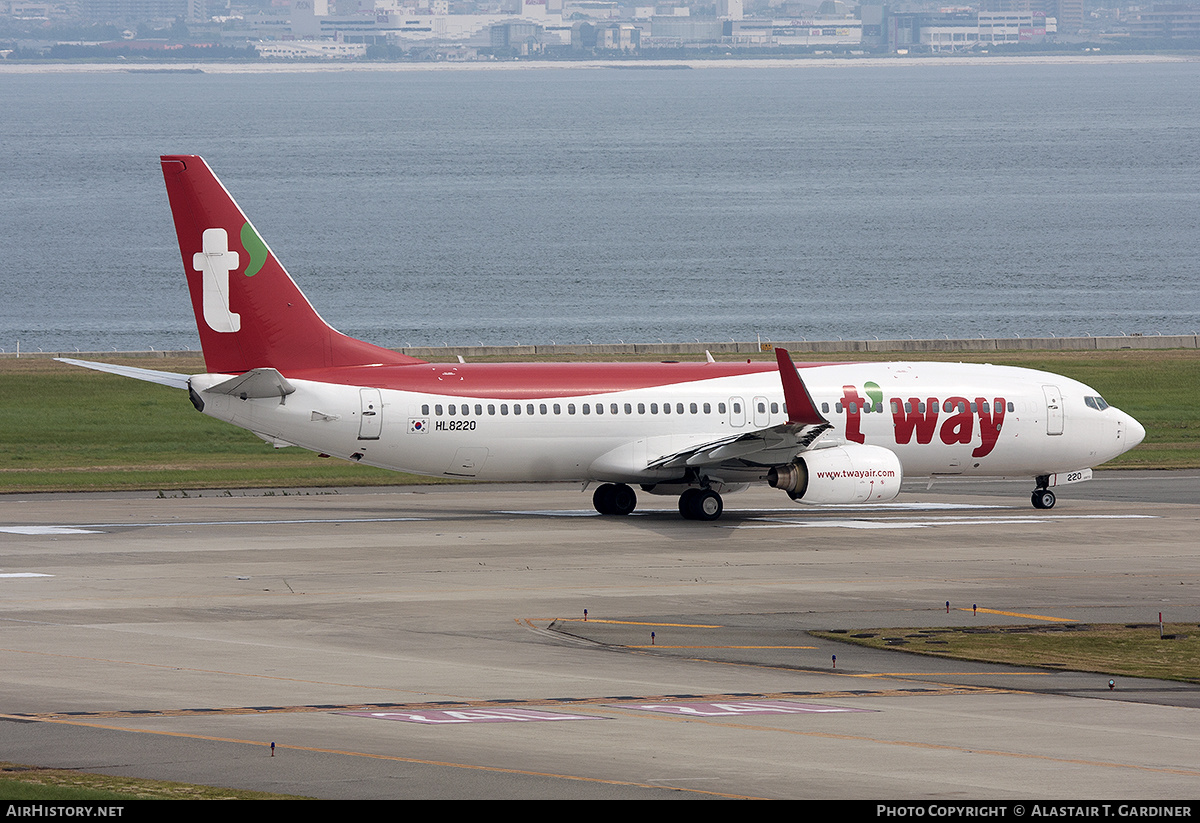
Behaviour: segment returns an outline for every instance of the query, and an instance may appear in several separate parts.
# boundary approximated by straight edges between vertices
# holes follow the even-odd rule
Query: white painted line
[[[385,522],[409,522],[424,521],[430,519],[422,517],[398,517],[394,518],[345,518],[323,519],[267,520],[220,521],[168,521],[133,523],[114,523],[86,524],[71,526],[56,525],[52,526],[0,526],[0,533],[8,533],[28,535],[60,535],[104,533],[105,529],[123,528],[180,527],[280,525],[335,524]]]
[[[1153,519],[1158,516],[1129,514],[1131,515],[1039,515],[1003,517],[999,516],[957,517],[948,517],[944,519],[900,519],[894,518],[872,519],[848,519],[770,520],[763,518],[754,518],[765,522],[750,524],[721,524],[732,529],[814,528],[883,529],[906,529],[942,526],[1013,525],[1040,524],[1068,520],[1116,520]]]
[[[0,528],[0,533],[6,533],[26,535],[56,535],[79,534],[90,534],[103,533],[98,530],[64,526],[5,526]]]
[[[51,577],[54,575],[39,573],[0,573],[0,578],[28,578]]]

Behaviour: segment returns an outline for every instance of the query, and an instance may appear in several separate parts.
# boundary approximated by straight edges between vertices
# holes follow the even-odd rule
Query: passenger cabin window
[[[423,404],[421,407],[421,415],[428,415],[430,412],[430,406],[427,404]]]

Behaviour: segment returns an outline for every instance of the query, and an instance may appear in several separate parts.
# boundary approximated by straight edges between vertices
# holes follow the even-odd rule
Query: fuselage
[[[680,479],[680,466],[653,466],[655,459],[749,432],[783,425],[789,420],[776,364],[760,363],[552,364],[428,364],[299,371],[285,375],[296,391],[286,397],[252,398],[203,393],[230,375],[198,375],[191,382],[204,398],[205,413],[250,430],[276,445],[292,445],[384,468],[434,476],[519,481],[573,480],[652,484]],[[1104,403],[1098,392],[1072,379],[1028,369],[988,365],[896,362],[807,365],[798,370],[820,413],[832,426],[813,443],[813,449],[850,443],[883,447],[897,454],[905,477],[940,475],[985,476],[1034,476],[1073,471],[1108,461],[1140,442],[1145,431],[1132,417]],[[712,473],[728,483],[758,480],[777,461],[767,452],[729,460]]]

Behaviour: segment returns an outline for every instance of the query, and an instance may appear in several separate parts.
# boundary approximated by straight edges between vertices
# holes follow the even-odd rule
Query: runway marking
[[[455,724],[513,722],[545,722],[573,720],[603,719],[596,715],[567,714],[559,712],[549,712],[516,708],[501,709],[441,710],[413,712],[388,711],[382,712],[337,712],[344,715],[433,725],[444,724]]]
[[[27,535],[56,535],[104,533],[103,529],[126,528],[174,527],[233,526],[283,525],[412,522],[423,522],[432,518],[422,517],[390,517],[388,518],[337,518],[258,520],[222,521],[164,521],[129,523],[106,523],[71,525],[0,526],[0,533],[9,533]]]
[[[740,716],[755,714],[789,714],[870,712],[878,710],[852,708],[802,703],[790,701],[741,701],[720,703],[714,702],[699,702],[668,704],[646,704],[634,707],[647,711],[681,715],[692,717]]]
[[[23,572],[16,573],[0,573],[0,578],[30,578],[53,577],[53,575],[41,573]]]
[[[1052,622],[1071,623],[1076,623],[1080,621],[1071,618],[1055,617],[1021,613],[989,609],[981,608],[975,610],[979,613],[991,614],[1019,618]],[[974,611],[971,609],[959,608],[958,611]]]
[[[95,529],[88,529],[76,527],[58,526],[0,526],[0,533],[7,533],[25,535],[57,535],[80,534],[90,534],[103,533]]]
[[[1155,515],[1033,515],[1000,517],[996,516],[962,517],[949,517],[935,520],[927,519],[878,518],[865,520],[865,516],[847,520],[823,519],[807,519],[803,520],[785,519],[753,524],[725,523],[719,524],[726,528],[735,529],[814,528],[841,528],[870,530],[883,529],[914,529],[940,526],[1023,525],[1047,523],[1064,520],[1112,520],[1153,519]],[[765,518],[750,518],[754,520],[765,520]]]

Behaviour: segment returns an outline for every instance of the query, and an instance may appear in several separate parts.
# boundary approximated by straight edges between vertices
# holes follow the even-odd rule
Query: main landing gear
[[[634,511],[637,501],[636,494],[631,487],[625,484],[619,484],[605,483],[597,488],[593,496],[593,504],[597,512],[603,515],[627,515]]]
[[[679,496],[679,512],[685,519],[701,521],[714,521],[721,517],[723,510],[723,502],[720,494],[710,489],[688,488]],[[593,504],[597,512],[603,515],[627,515],[634,511],[637,502],[636,493],[629,485],[621,483],[606,483],[599,486],[593,494]]]
[[[720,494],[710,489],[690,488],[682,493],[679,499],[679,512],[686,519],[702,521],[713,521],[719,519],[723,511],[723,502]]]

